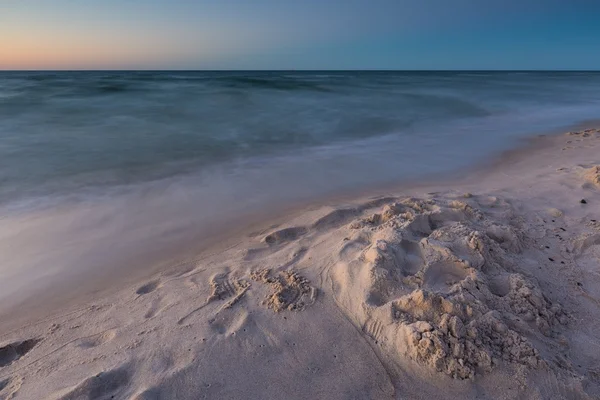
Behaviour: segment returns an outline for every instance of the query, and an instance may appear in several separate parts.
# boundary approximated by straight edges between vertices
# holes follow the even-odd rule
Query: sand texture
[[[540,139],[525,149],[507,154],[495,165],[468,172],[460,179],[392,190],[388,194],[310,207],[251,229],[232,245],[212,248],[193,261],[165,269],[153,278],[88,302],[71,303],[20,326],[0,329],[0,399],[441,399],[600,399],[600,130],[588,129]],[[24,310],[14,310],[15,318]]]

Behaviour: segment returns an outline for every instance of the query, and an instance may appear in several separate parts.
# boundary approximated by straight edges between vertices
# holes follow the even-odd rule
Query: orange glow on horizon
[[[193,33],[179,32],[168,35],[159,29],[148,32],[138,32],[109,29],[94,31],[89,30],[79,36],[70,31],[55,31],[49,32],[42,29],[33,29],[16,31],[0,25],[0,70],[65,69],[109,69],[168,68],[184,65],[194,65],[200,67],[205,63],[217,61],[221,58],[247,47],[239,39],[238,35],[216,35],[197,32]]]
[[[167,52],[164,47],[159,50],[146,43],[141,43],[107,40],[97,40],[93,41],[73,38],[69,40],[65,40],[57,38],[46,38],[42,40],[27,37],[11,40],[3,43],[0,47],[0,69],[92,69],[113,68],[121,66],[132,66],[159,63],[166,58],[181,55],[179,51],[171,45],[171,50]]]

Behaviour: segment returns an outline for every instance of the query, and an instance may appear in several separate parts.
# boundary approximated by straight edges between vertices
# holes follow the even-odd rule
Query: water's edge
[[[521,142],[510,150],[498,152],[487,161],[472,164],[468,167],[413,180],[408,179],[390,184],[378,185],[368,188],[352,188],[316,199],[292,201],[275,205],[243,214],[237,214],[229,221],[224,220],[207,235],[201,235],[189,225],[183,225],[192,230],[181,229],[182,223],[180,219],[172,225],[146,238],[158,240],[159,246],[150,247],[146,245],[134,248],[128,266],[126,261],[118,267],[107,268],[102,274],[92,270],[71,272],[58,272],[59,280],[49,274],[47,283],[43,274],[39,277],[30,277],[28,284],[21,289],[20,296],[26,291],[28,295],[14,301],[4,298],[0,310],[0,318],[7,322],[6,328],[42,317],[35,312],[44,303],[43,314],[49,310],[62,311],[79,307],[83,304],[109,295],[155,274],[193,260],[200,260],[239,243],[257,232],[267,232],[271,227],[284,225],[292,219],[300,216],[307,211],[329,206],[344,207],[378,197],[403,195],[430,190],[445,190],[477,181],[515,161],[529,156],[534,152],[556,144],[557,138],[565,132],[600,126],[600,121],[586,121],[567,128],[561,127]],[[92,254],[100,260],[111,256],[103,245],[106,237],[100,237],[97,242],[91,241],[92,248],[98,243],[102,249],[89,248],[81,253],[78,244],[62,243],[65,251],[74,251],[85,259]],[[70,229],[78,220],[77,210],[62,210],[60,215],[67,217],[66,227]],[[17,223],[31,224],[32,229],[38,229],[37,221],[46,223],[44,214],[20,219]],[[80,227],[85,234],[85,229],[111,217],[110,210],[104,210],[98,219]],[[39,233],[39,238],[46,242],[51,231]],[[43,256],[39,261],[48,266],[48,259]],[[125,247],[134,243],[124,239]],[[123,221],[125,226],[130,221]],[[7,236],[4,228],[3,237]]]

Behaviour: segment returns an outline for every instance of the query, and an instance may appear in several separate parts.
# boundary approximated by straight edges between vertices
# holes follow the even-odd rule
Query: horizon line
[[[0,73],[5,72],[600,72],[600,69],[382,69],[368,69],[295,69],[140,69],[126,68],[124,69],[114,68],[108,69],[0,69]]]

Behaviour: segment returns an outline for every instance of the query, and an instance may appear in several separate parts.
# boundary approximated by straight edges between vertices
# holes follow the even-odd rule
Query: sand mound
[[[518,272],[518,254],[527,243],[511,208],[507,203],[495,204],[493,217],[473,205],[460,200],[425,200],[412,198],[386,205],[381,212],[351,223],[355,238],[369,237],[370,241],[350,261],[338,263],[333,272],[336,282],[336,295],[367,334],[387,349],[456,378],[473,378],[476,373],[488,371],[501,361],[537,368],[545,364],[539,352],[527,337],[538,334],[553,338],[557,326],[568,321],[560,306],[549,301],[534,280]],[[339,254],[347,256],[346,243]]]
[[[584,175],[585,180],[590,183],[596,186],[600,187],[600,165],[597,165],[585,170]]]

